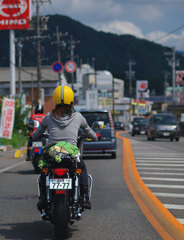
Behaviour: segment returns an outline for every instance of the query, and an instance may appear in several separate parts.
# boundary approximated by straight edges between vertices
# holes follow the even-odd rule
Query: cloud
[[[184,30],[179,33],[181,34],[167,34],[166,32],[160,31],[154,31],[146,35],[146,38],[151,41],[153,41],[157,43],[162,44],[162,45],[171,47],[175,46],[177,50],[184,50],[183,41],[184,43]]]
[[[120,34],[130,34],[140,38],[144,38],[153,41],[168,33],[158,30],[169,29],[169,26],[177,26],[178,22],[181,22],[183,18],[182,5],[183,0],[160,0],[105,0],[101,1],[97,0],[72,0],[68,1],[64,0],[52,0],[52,5],[44,4],[40,9],[42,14],[60,14],[68,16],[98,30]],[[179,49],[184,49],[183,45],[184,39],[184,32],[176,33],[163,38],[158,43],[168,46],[172,45]]]
[[[171,47],[175,46],[177,50],[184,50],[183,44],[184,40],[184,31],[183,31],[179,34],[169,34],[169,35],[165,32],[157,30],[144,35],[140,27],[136,26],[133,22],[123,21],[115,20],[108,23],[98,24],[92,24],[92,25],[95,29],[100,30],[105,32],[109,32],[121,35],[122,34],[129,34],[134,36],[140,38],[146,39],[162,45]]]
[[[155,6],[151,5],[145,5],[140,7],[136,9],[137,13],[137,16],[138,14],[139,18],[145,20],[149,22],[152,22],[160,20],[163,16],[163,13],[156,8]]]
[[[71,16],[73,18],[83,22],[83,23],[87,24],[99,21],[104,21],[118,17],[122,16],[123,11],[123,6],[121,2],[120,3],[116,0],[106,0],[102,1],[94,0],[72,0],[68,1],[64,0],[53,0],[52,3],[52,8],[50,8],[44,9],[44,12],[51,14],[59,13],[65,15]]]
[[[97,29],[105,32],[109,32],[119,34],[130,34],[140,38],[144,38],[144,34],[143,36],[141,29],[133,24],[132,22],[122,21],[116,20],[105,24],[94,25],[92,26],[96,28]]]

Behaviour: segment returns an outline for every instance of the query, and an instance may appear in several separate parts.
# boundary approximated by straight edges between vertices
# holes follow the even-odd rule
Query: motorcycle
[[[45,175],[46,181],[46,189],[47,207],[41,211],[41,215],[43,220],[51,221],[54,225],[55,229],[55,236],[60,239],[64,239],[67,237],[68,229],[68,224],[73,224],[75,220],[81,219],[82,214],[85,210],[82,206],[82,198],[80,194],[80,175],[81,171],[78,167],[79,158],[75,156],[72,156],[66,153],[57,152],[53,152],[52,157],[48,153],[49,149],[54,145],[48,145],[43,148],[43,155],[47,163],[46,167],[42,167],[42,171]],[[89,191],[88,189],[89,197],[89,201],[91,198],[92,188],[93,184],[93,180],[92,176],[88,173],[89,185]],[[38,196],[40,196],[40,181],[41,175],[37,178],[38,190]],[[79,145],[82,145],[84,135],[79,137]],[[61,160],[59,163],[55,160],[59,157]]]
[[[32,145],[29,148],[30,152],[30,156],[29,157],[32,163],[34,170],[35,173],[38,174],[41,172],[39,166],[38,168],[38,164],[40,160],[41,158],[42,160],[43,149],[43,145],[44,147],[47,143],[47,138],[43,137],[39,139],[36,141],[32,141]],[[39,122],[35,120],[30,119],[28,123],[28,128],[32,130],[38,128],[39,124]]]

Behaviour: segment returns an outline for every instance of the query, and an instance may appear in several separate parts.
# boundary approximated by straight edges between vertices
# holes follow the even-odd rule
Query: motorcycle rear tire
[[[66,194],[58,195],[56,195],[55,208],[55,234],[56,238],[61,239],[66,239],[68,234],[68,228],[69,216],[68,201],[68,197],[67,192]]]
[[[32,162],[34,168],[34,172],[37,174],[41,173],[41,170],[38,165],[39,161],[42,157],[40,156],[35,156]]]

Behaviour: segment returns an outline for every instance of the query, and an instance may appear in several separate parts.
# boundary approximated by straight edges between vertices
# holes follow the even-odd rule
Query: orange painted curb
[[[162,238],[168,240],[175,239],[179,240],[182,239],[184,240],[184,226],[173,216],[155,196],[150,190],[144,183],[141,178],[137,170],[132,150],[129,139],[120,136],[121,132],[117,132],[116,137],[123,140],[123,172],[125,181],[131,193],[142,211],[145,216]]]

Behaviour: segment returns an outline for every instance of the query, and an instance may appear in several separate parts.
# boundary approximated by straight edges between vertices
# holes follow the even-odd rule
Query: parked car
[[[92,127],[92,124],[97,121],[101,121],[105,124],[104,125],[103,129],[99,129],[98,131],[101,135],[101,139],[98,141],[93,141],[90,139],[88,139],[84,141],[83,154],[111,154],[111,158],[116,158],[116,142],[114,126],[112,118],[111,113],[106,110],[80,110],[80,112],[86,119],[90,127]]]
[[[174,138],[177,141],[179,141],[180,133],[180,128],[177,122],[175,115],[171,114],[155,114],[150,117],[147,130],[147,137],[148,141],[151,140],[155,140],[155,138],[169,138],[172,142]]]
[[[136,136],[134,135],[139,134],[143,135],[147,133],[147,131],[148,119],[146,118],[140,117],[136,117],[136,119],[135,117],[131,123],[132,127],[131,126],[131,130],[130,132],[132,136]]]
[[[123,122],[117,121],[115,121],[114,124],[115,129],[118,130],[125,130],[125,128]]]

